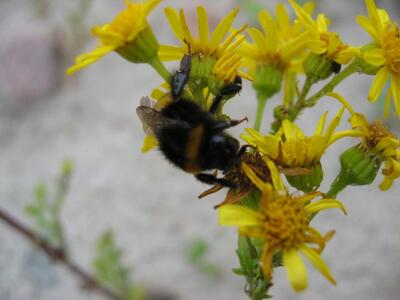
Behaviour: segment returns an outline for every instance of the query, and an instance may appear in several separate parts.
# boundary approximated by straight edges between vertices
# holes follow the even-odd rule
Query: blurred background
[[[51,185],[62,161],[68,157],[75,165],[70,187],[61,215],[70,252],[75,261],[90,271],[98,236],[109,229],[113,230],[116,242],[123,252],[123,264],[132,269],[132,280],[142,286],[177,299],[246,299],[244,292],[244,279],[233,274],[230,269],[237,266],[235,229],[218,227],[216,211],[212,207],[224,198],[224,191],[200,201],[196,196],[207,188],[189,175],[173,167],[156,150],[144,155],[140,151],[144,135],[135,110],[141,97],[150,93],[162,80],[147,65],[132,65],[114,53],[71,77],[65,77],[64,71],[76,55],[93,48],[97,42],[88,35],[92,25],[108,22],[124,7],[123,1],[78,0],[71,1],[51,0],[0,0],[0,160],[0,206],[30,225],[30,220],[25,213],[25,206],[34,199],[33,191],[39,181]],[[333,228],[338,232],[323,253],[338,283],[337,287],[332,286],[310,267],[308,290],[298,296],[292,292],[283,269],[276,270],[272,292],[276,299],[305,299],[400,300],[400,210],[398,181],[386,194],[378,190],[379,176],[372,186],[347,189],[339,196],[350,212],[346,217],[335,211],[322,213],[314,222],[322,233]],[[101,295],[80,289],[79,281],[61,266],[55,265],[23,238],[0,222],[0,300],[14,300],[103,299]],[[256,23],[257,11],[262,8],[274,9],[276,1],[225,0],[173,1],[164,0],[148,18],[162,43],[177,44],[163,14],[163,8],[169,6],[185,8],[190,23],[196,25],[195,9],[198,4],[206,6],[212,27],[234,6],[242,9],[234,24]],[[357,45],[365,44],[370,38],[355,22],[354,16],[366,13],[363,1],[325,1],[317,1],[317,10],[326,12],[332,20],[332,30],[340,32],[344,41]],[[366,99],[372,77],[355,76],[337,89],[351,101],[357,110],[376,118],[382,116],[383,104],[370,105]],[[237,117],[248,116],[252,125],[256,102],[250,85],[246,84],[242,93],[226,106],[228,114]],[[324,163],[326,170],[323,191],[338,172],[337,156],[355,142],[343,141],[330,149]],[[322,100],[318,107],[303,114],[298,123],[310,135],[315,127],[321,111],[339,107],[330,101]],[[400,20],[400,5],[398,0],[382,0],[377,3],[388,10],[393,19]],[[399,133],[399,118],[386,120],[392,131]],[[278,104],[279,96],[268,104],[270,109]],[[237,137],[244,128],[239,126],[232,131]],[[269,111],[265,121],[268,125],[272,116]],[[169,64],[170,69],[176,68],[177,64]]]

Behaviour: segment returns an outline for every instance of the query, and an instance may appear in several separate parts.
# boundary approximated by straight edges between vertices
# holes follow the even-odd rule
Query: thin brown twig
[[[50,258],[54,261],[62,264],[69,270],[80,278],[84,284],[83,286],[89,289],[96,290],[101,293],[108,298],[114,300],[121,300],[122,298],[107,287],[103,285],[93,276],[84,270],[79,266],[69,259],[62,248],[55,247],[50,244],[45,240],[39,236],[30,228],[26,226],[19,221],[14,217],[6,212],[0,207],[0,219],[26,238],[32,242],[40,249]]]

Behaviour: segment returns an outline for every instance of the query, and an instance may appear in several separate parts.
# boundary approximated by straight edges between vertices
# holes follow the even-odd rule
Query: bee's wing
[[[164,116],[158,111],[150,107],[146,106],[139,106],[136,111],[144,126],[148,128],[150,134],[158,136],[162,128],[175,127],[181,128],[184,127],[190,127],[186,122],[182,121],[175,120]]]
[[[149,135],[154,135],[154,130],[152,130],[150,125],[149,125],[151,117],[149,115],[158,113],[158,111],[154,112],[155,113],[150,113],[150,110],[154,110],[155,105],[155,101],[153,101],[148,97],[142,97],[140,100],[140,105],[137,109],[137,113],[142,123],[144,132]],[[151,118],[155,118],[157,117],[153,117]],[[148,117],[145,116],[148,115]]]

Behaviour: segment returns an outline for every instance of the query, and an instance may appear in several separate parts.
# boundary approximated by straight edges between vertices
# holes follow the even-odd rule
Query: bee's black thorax
[[[204,111],[195,103],[181,98],[178,102],[170,104],[161,111],[163,115],[169,118],[186,122],[189,127],[164,127],[158,138],[160,145],[160,149],[169,160],[181,169],[194,174],[204,170],[217,169],[224,170],[228,165],[235,155],[237,150],[235,139],[224,133],[213,130],[214,126],[218,121],[209,113]],[[227,153],[226,147],[229,148]]]

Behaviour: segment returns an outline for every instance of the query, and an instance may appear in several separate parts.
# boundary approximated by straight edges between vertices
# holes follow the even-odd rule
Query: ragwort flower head
[[[247,27],[245,25],[238,29],[232,31],[227,35],[239,10],[235,9],[222,19],[210,36],[207,13],[203,6],[197,7],[198,21],[198,27],[199,37],[193,36],[190,30],[183,10],[177,11],[170,7],[165,9],[166,16],[176,36],[181,42],[180,46],[161,45],[159,51],[160,58],[165,61],[170,60],[180,60],[184,55],[188,55],[192,57],[192,63],[190,79],[202,81],[203,85],[210,87],[212,93],[217,94],[219,88],[226,84],[234,82],[237,75],[251,80],[248,75],[238,70],[240,63],[240,57],[235,53],[235,49],[242,43],[245,38],[239,34]]]
[[[328,28],[329,22],[327,18],[324,14],[319,14],[315,21],[306,10],[299,5],[293,0],[289,0],[289,1],[297,16],[299,21],[306,29],[309,35],[309,39],[307,42],[307,47],[315,54],[322,55],[339,64],[348,64],[352,58],[359,54],[359,50],[357,48],[349,46],[342,42],[338,33],[329,31]]]
[[[359,113],[353,113],[350,120],[353,130],[348,132],[349,135],[357,136],[357,135],[363,138],[361,144],[357,146],[358,150],[363,153],[367,160],[372,162],[377,171],[382,162],[384,162],[384,167],[382,171],[384,178],[382,182],[379,186],[381,190],[388,190],[392,185],[394,180],[400,177],[400,141],[395,134],[388,131],[380,121],[369,123],[366,117]],[[371,182],[375,177],[375,176],[371,177]],[[363,170],[367,169],[365,164]],[[356,164],[353,168],[357,168]]]
[[[268,98],[280,90],[282,79],[288,80],[288,72],[299,72],[302,70],[301,65],[304,59],[304,52],[308,35],[302,28],[299,23],[291,21],[288,12],[283,4],[276,5],[276,17],[266,10],[259,11],[258,19],[263,31],[256,28],[247,29],[253,43],[245,42],[240,46],[239,51],[243,58],[243,66],[249,67],[249,73],[254,79],[253,85],[258,92],[265,94],[260,97]],[[305,11],[311,11],[313,7],[311,4],[305,4]]]
[[[368,47],[362,54],[363,59],[372,65],[380,67],[379,71],[377,72],[369,92],[368,99],[373,102],[377,100],[382,91],[384,86],[389,79],[390,81],[390,90],[387,99],[387,107],[390,101],[392,95],[397,115],[400,115],[400,37],[399,28],[397,23],[392,23],[388,14],[384,9],[377,9],[374,0],[365,0],[368,16],[358,16],[357,21],[368,33],[373,39],[372,47]]]
[[[77,56],[74,65],[67,69],[67,74],[71,74],[95,62],[110,52],[115,51],[128,60],[137,63],[149,62],[152,58],[156,57],[159,45],[146,19],[147,16],[162,0],[147,0],[143,2],[133,2],[126,0],[126,9],[118,14],[111,23],[100,26],[96,26],[92,28],[92,34],[98,38],[100,42],[96,49],[88,53]]]
[[[288,193],[279,177],[277,169],[272,162],[268,161],[271,172],[273,184],[263,181],[253,172],[251,168],[244,164],[243,169],[249,177],[262,193],[259,212],[246,207],[235,205],[224,205],[219,208],[219,221],[221,225],[238,227],[241,234],[263,240],[264,244],[261,258],[263,274],[267,280],[271,280],[272,274],[272,257],[279,252],[283,252],[283,262],[286,269],[290,283],[295,291],[303,291],[307,286],[307,271],[300,253],[309,259],[316,269],[332,283],[335,284],[335,280],[326,264],[322,259],[320,255],[325,246],[327,240],[332,236],[332,232],[328,234],[329,238],[321,235],[319,231],[309,225],[310,215],[325,209],[338,208],[345,212],[343,205],[339,201],[332,199],[322,199],[312,203],[312,200],[322,195],[318,192],[307,193],[301,196],[293,196]]]
[[[254,129],[248,128],[246,130],[248,134],[242,134],[241,137],[249,144],[258,148],[261,153],[276,163],[286,175],[291,185],[303,191],[310,191],[318,187],[322,180],[323,176],[320,161],[327,148],[338,139],[346,135],[335,131],[340,122],[344,109],[343,107],[333,119],[325,131],[324,131],[327,115],[327,111],[322,115],[313,136],[306,136],[297,125],[286,119],[282,123],[280,130],[274,135],[269,134],[264,136]]]

